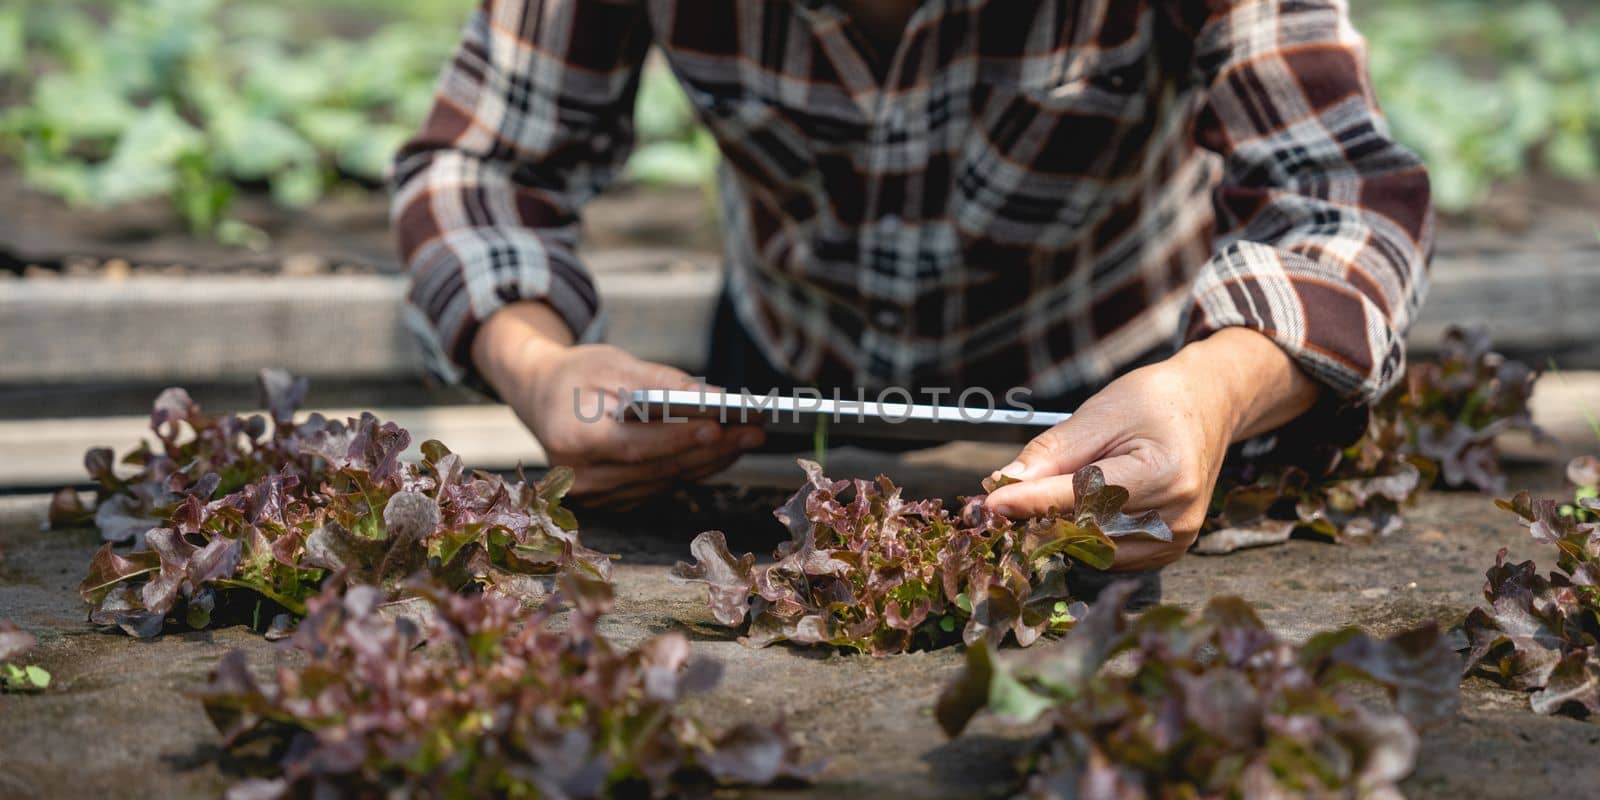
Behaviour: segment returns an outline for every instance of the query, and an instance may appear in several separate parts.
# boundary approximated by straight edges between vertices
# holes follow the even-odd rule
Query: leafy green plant
[[[1529,691],[1531,708],[1541,714],[1572,713],[1589,716],[1600,714],[1600,590],[1600,525],[1563,511],[1561,504],[1551,499],[1534,499],[1525,490],[1510,500],[1497,500],[1497,505],[1518,515],[1536,543],[1555,546],[1557,570],[1540,577],[1534,560],[1512,565],[1505,564],[1506,550],[1502,549],[1488,573],[1484,593],[1489,606],[1471,611],[1463,626],[1468,641],[1467,668],[1512,688]],[[1595,479],[1593,458],[1574,461],[1568,473],[1577,483]],[[1590,513],[1600,512],[1600,501],[1580,485],[1574,506]]]
[[[422,463],[401,461],[410,433],[369,414],[341,423],[314,415],[297,423],[294,413],[307,391],[307,382],[271,370],[262,375],[263,399],[274,420],[270,434],[264,417],[207,416],[182,389],[168,389],[156,402],[151,424],[160,450],[143,445],[123,461],[141,468],[131,479],[116,476],[110,450],[93,449],[86,460],[102,494],[94,516],[108,542],[95,554],[79,592],[93,607],[90,620],[143,638],[160,634],[172,620],[196,629],[208,626],[219,606],[252,608],[253,625],[260,627],[260,608],[276,609],[268,635],[282,635],[305,610],[308,597],[332,585],[370,584],[392,599],[411,575],[424,569],[451,587],[487,586],[534,601],[548,593],[558,575],[574,571],[609,580],[609,557],[581,545],[575,518],[559,504],[574,479],[570,469],[554,469],[538,484],[481,473],[468,474],[459,458],[438,442],[424,442]],[[59,496],[53,507],[58,522],[80,520],[88,514]],[[141,547],[123,555],[113,543],[132,541]]]
[[[1381,405],[1378,413],[1398,418],[1407,430],[1406,447],[1437,464],[1443,484],[1450,488],[1472,488],[1485,492],[1500,492],[1504,487],[1496,441],[1499,435],[1515,429],[1543,435],[1533,421],[1529,404],[1539,373],[1524,363],[1506,358],[1494,351],[1486,330],[1447,329],[1438,358],[1418,364],[1408,371],[1405,381]]]
[[[321,193],[325,170],[314,147],[283,119],[292,110],[277,106],[267,92],[231,91],[230,82],[243,80],[264,40],[250,30],[259,23],[266,31],[286,29],[285,21],[252,14],[224,15],[214,0],[159,0],[149,3],[117,4],[102,27],[81,7],[33,4],[25,8],[29,47],[25,59],[40,66],[41,77],[33,83],[29,102],[8,110],[0,120],[0,133],[19,155],[28,183],[79,205],[105,205],[166,196],[196,233],[210,233],[222,223],[238,181],[265,181],[280,202],[303,205]]]
[[[1045,634],[1066,631],[1084,608],[1071,598],[1065,577],[1075,562],[1102,570],[1111,566],[1117,538],[1140,537],[1170,541],[1172,533],[1153,511],[1136,517],[1121,512],[1129,496],[1122,487],[1107,486],[1098,467],[1085,468],[1073,477],[1078,504],[1073,516],[1014,522],[985,507],[982,497],[968,499],[956,515],[943,508],[941,500],[908,501],[885,476],[873,481],[830,481],[815,462],[800,460],[808,481],[776,515],[792,537],[775,550],[775,564],[756,569],[753,554],[734,558],[721,531],[703,532],[690,544],[695,563],[679,563],[672,574],[677,581],[707,584],[710,611],[719,623],[745,629],[744,644],[761,647],[778,641],[835,646],[876,655],[982,641],[997,644],[1009,634],[1025,647]]]
[[[37,639],[8,620],[0,620],[0,691],[11,692],[42,691],[51,684],[51,674],[42,667],[14,663],[19,657],[24,655],[37,644]]]
[[[1485,200],[1497,182],[1530,172],[1535,166],[1561,176],[1587,181],[1600,175],[1600,16],[1579,10],[1580,5],[1540,1],[1498,3],[1485,0],[1386,0],[1358,5],[1358,25],[1368,38],[1372,79],[1398,139],[1417,150],[1429,165],[1435,202],[1446,211],[1467,211]]]
[[[1218,484],[1207,529],[1194,546],[1197,553],[1212,554],[1287,541],[1295,531],[1304,530],[1338,542],[1388,535],[1402,526],[1404,508],[1433,481],[1437,468],[1431,461],[1408,451],[1403,424],[1396,418],[1373,414],[1362,440],[1336,454],[1334,466],[1319,478],[1294,464],[1259,465],[1246,463],[1233,465]]]
[[[618,649],[598,633],[597,620],[613,605],[610,585],[567,576],[562,591],[575,609],[557,626],[552,603],[530,614],[512,600],[490,594],[454,595],[439,586],[413,586],[430,622],[424,627],[403,616],[394,622],[384,617],[381,594],[369,586],[326,592],[316,597],[291,643],[307,656],[301,666],[280,668],[267,682],[258,681],[240,650],[227,655],[198,694],[229,747],[245,752],[270,741],[266,774],[235,789],[252,797],[324,796],[541,797],[681,796],[707,794],[719,784],[759,785],[808,779],[817,768],[799,762],[798,748],[781,725],[745,724],[715,732],[678,709],[683,696],[712,688],[721,672],[717,663],[691,658],[688,639],[676,632],[657,635],[632,649]]]
[[[262,0],[155,0],[138,3],[0,1],[0,80],[26,78],[27,100],[0,114],[0,141],[21,162],[29,184],[80,205],[101,205],[165,196],[195,231],[258,242],[261,234],[229,216],[237,192],[263,188],[284,205],[303,206],[338,184],[371,186],[380,179],[394,149],[420,121],[471,0],[395,4],[366,0],[269,3]],[[1422,153],[1431,167],[1435,201],[1446,210],[1465,211],[1482,202],[1496,182],[1538,168],[1582,180],[1600,176],[1600,17],[1551,2],[1492,3],[1485,0],[1395,0],[1357,4],[1358,20],[1370,41],[1372,79],[1399,139]],[[663,62],[652,61],[645,69],[635,114],[640,141],[626,174],[646,184],[709,185],[719,154]],[[329,9],[376,22],[352,35],[318,23]]]
[[[337,36],[314,22],[325,10],[306,3],[284,5],[253,0],[162,0],[97,7],[82,0],[42,4],[0,0],[0,75],[34,71],[26,102],[0,113],[0,145],[16,154],[28,184],[80,206],[101,206],[166,197],[195,233],[219,236],[237,243],[259,242],[265,235],[229,215],[239,191],[266,190],[280,206],[307,206],[338,185],[375,187],[381,182],[394,152],[420,123],[470,4],[455,0],[422,4],[356,3],[360,10],[381,24],[357,37]],[[641,144],[629,173],[643,182],[705,185],[716,162],[715,147],[697,125],[673,78],[654,64],[643,81],[638,112]]]
[[[1242,599],[1215,597],[1197,615],[1167,605],[1148,610],[1130,623],[1121,613],[1134,585],[1114,584],[1058,646],[1036,648],[1001,660],[985,642],[968,649],[966,669],[940,696],[935,714],[948,736],[956,736],[983,710],[1018,726],[1047,721],[1050,729],[1030,746],[1020,765],[1028,797],[1399,797],[1397,785],[1414,767],[1419,741],[1415,727],[1452,717],[1458,704],[1459,661],[1432,625],[1379,641],[1354,628],[1319,634],[1298,646],[1275,637]],[[1352,683],[1381,688],[1393,701],[1391,709],[1373,706],[1345,688]]]

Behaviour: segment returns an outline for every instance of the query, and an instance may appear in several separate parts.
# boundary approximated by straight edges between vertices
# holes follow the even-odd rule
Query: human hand
[[[764,442],[764,432],[756,425],[723,425],[713,420],[650,423],[618,419],[619,389],[690,388],[696,385],[685,372],[668,366],[647,362],[609,345],[570,345],[556,337],[566,334],[548,327],[554,312],[538,305],[530,312],[518,307],[495,314],[480,332],[474,348],[480,370],[544,447],[551,465],[574,466],[577,477],[570,495],[578,505],[628,508],[680,481],[700,480],[730,466],[743,452]],[[491,328],[509,310],[514,315]]]
[[[1006,517],[1030,517],[1075,507],[1071,475],[1088,464],[1100,466],[1108,483],[1124,486],[1132,495],[1126,511],[1157,510],[1175,534],[1171,543],[1142,540],[1119,540],[1114,570],[1154,569],[1178,560],[1194,540],[1207,514],[1212,492],[1230,444],[1275,429],[1310,409],[1319,391],[1284,352],[1262,334],[1242,328],[1229,328],[1188,346],[1170,359],[1126,374],[1089,399],[1069,419],[1039,435],[1024,448],[1015,461],[997,472],[1021,480],[991,492],[986,502]]]

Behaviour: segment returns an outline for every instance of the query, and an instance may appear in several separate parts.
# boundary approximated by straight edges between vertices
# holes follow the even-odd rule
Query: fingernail
[[[720,427],[715,424],[702,426],[696,434],[696,438],[699,443],[708,445],[716,442],[720,436]]]
[[[999,470],[1000,473],[1008,477],[1019,479],[1023,477],[1027,468],[1026,465],[1019,461],[1014,461]]]
[[[1003,504],[994,506],[991,510],[1001,516],[1009,517],[1013,516],[1014,510],[1011,506]]]
[[[753,448],[758,446],[762,443],[764,436],[760,431],[748,431],[740,435],[739,440],[739,445],[743,448]]]

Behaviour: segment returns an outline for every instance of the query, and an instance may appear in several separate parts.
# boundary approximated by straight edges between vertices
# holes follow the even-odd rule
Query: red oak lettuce
[[[1243,460],[1228,465],[1216,488],[1211,516],[1195,549],[1201,553],[1224,553],[1246,547],[1283,542],[1299,529],[1337,541],[1387,535],[1401,527],[1403,509],[1437,481],[1450,488],[1472,488],[1493,493],[1502,487],[1496,438],[1509,430],[1524,430],[1541,435],[1532,421],[1528,403],[1538,372],[1493,351],[1484,332],[1451,328],[1436,360],[1413,364],[1403,381],[1370,411],[1367,429],[1358,442],[1334,454],[1326,471],[1308,472],[1304,465]]]
[[[1473,610],[1462,626],[1468,641],[1468,669],[1516,689],[1530,691],[1531,708],[1542,714],[1567,713],[1588,717],[1600,714],[1600,524],[1579,519],[1578,512],[1600,513],[1600,499],[1583,495],[1582,484],[1574,505],[1564,507],[1553,499],[1532,499],[1527,491],[1496,504],[1519,515],[1535,542],[1555,547],[1557,569],[1541,577],[1533,560],[1507,565],[1503,548],[1488,573],[1484,591],[1488,606]],[[1577,482],[1588,476],[1589,460],[1575,460],[1568,474]]]
[[[1354,629],[1318,634],[1301,646],[1279,640],[1239,598],[1215,597],[1195,616],[1175,607],[1156,607],[1130,621],[1121,613],[1132,583],[1111,586],[1084,619],[1059,643],[1000,659],[984,643],[969,649],[966,670],[940,695],[935,714],[949,736],[958,735],[981,710],[1018,725],[1047,720],[1050,730],[1033,743],[1021,763],[1026,797],[1399,797],[1396,784],[1412,770],[1419,747],[1415,726],[1448,718],[1456,710],[1459,661],[1433,625],[1380,641]],[[1392,700],[1392,708],[1373,706],[1345,690],[1351,682],[1381,687]]]
[[[95,517],[133,532],[108,538],[141,542],[146,548],[120,554],[109,541],[96,554],[79,589],[94,622],[144,637],[157,635],[173,620],[194,628],[206,627],[221,603],[254,608],[255,626],[263,605],[273,613],[269,635],[280,636],[305,609],[306,598],[330,583],[373,585],[392,598],[411,574],[426,569],[456,589],[480,583],[536,601],[566,571],[609,579],[609,558],[580,544],[573,516],[559,505],[573,478],[569,469],[554,469],[538,484],[466,471],[459,457],[437,442],[424,442],[421,464],[400,460],[411,439],[406,430],[367,414],[341,423],[315,416],[297,425],[293,411],[304,395],[303,382],[263,373],[263,400],[275,416],[272,433],[238,417],[209,418],[178,389],[164,392],[151,421],[163,447],[159,453],[144,447],[131,460],[143,467],[136,479],[119,482],[110,470],[110,451],[93,451],[88,458],[101,483],[101,507],[118,509]]]
[[[618,649],[597,632],[596,622],[613,604],[610,585],[566,575],[560,590],[574,610],[557,626],[553,602],[531,613],[513,599],[486,593],[456,595],[439,586],[414,586],[432,621],[424,627],[406,617],[390,620],[379,607],[384,596],[373,587],[358,586],[317,596],[291,641],[309,660],[259,680],[239,650],[226,656],[199,696],[229,747],[242,751],[266,739],[273,754],[262,777],[241,784],[233,793],[242,797],[414,795],[436,797],[506,796],[591,797],[705,794],[722,783],[759,785],[810,778],[815,767],[800,763],[797,748],[780,723],[711,730],[676,708],[683,696],[710,688],[720,676],[717,663],[691,658],[688,639],[676,632],[657,635],[631,650]]]
[[[1494,352],[1486,331],[1454,328],[1447,331],[1439,356],[1433,361],[1420,363],[1410,368],[1404,382],[1386,402],[1405,423],[1413,451],[1437,463],[1443,484],[1452,488],[1472,488],[1486,492],[1503,492],[1504,479],[1500,471],[1496,436],[1514,429],[1540,434],[1532,419],[1529,404],[1538,371]]]
[[[968,499],[956,514],[944,508],[940,500],[907,500],[889,479],[836,481],[825,478],[818,463],[801,460],[808,481],[775,515],[789,530],[791,539],[778,547],[769,566],[755,567],[753,554],[734,558],[721,531],[702,532],[690,545],[695,562],[676,565],[676,581],[706,583],[711,614],[723,625],[744,627],[744,643],[760,647],[777,641],[835,646],[878,655],[980,640],[997,644],[1009,634],[1025,647],[1047,633],[1066,631],[1083,608],[1070,597],[1065,577],[1076,561],[1102,570],[1111,564],[1117,538],[1139,536],[1168,541],[1172,534],[1153,511],[1136,517],[1121,512],[1129,496],[1122,487],[1107,486],[1098,468],[1087,468],[1074,477],[1079,504],[1073,516],[1017,522],[993,513],[980,497]]]

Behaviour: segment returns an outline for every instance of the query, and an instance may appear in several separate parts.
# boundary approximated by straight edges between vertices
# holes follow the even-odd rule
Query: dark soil
[[[828,768],[808,796],[948,798],[1001,795],[1023,738],[986,721],[955,741],[946,741],[931,718],[931,703],[962,662],[957,649],[877,659],[779,647],[750,651],[710,619],[700,589],[670,583],[666,566],[684,555],[689,536],[705,527],[723,527],[734,547],[767,555],[782,533],[769,512],[794,484],[797,471],[782,458],[760,456],[726,476],[721,488],[692,490],[628,514],[583,514],[587,543],[623,555],[617,571],[619,606],[604,627],[623,644],[669,629],[687,632],[698,651],[723,661],[727,675],[714,693],[691,700],[695,712],[722,725],[782,713],[814,754],[829,756]],[[40,635],[33,659],[53,672],[56,682],[45,695],[0,697],[0,797],[215,796],[235,777],[199,704],[184,696],[227,649],[244,647],[257,665],[271,664],[276,648],[239,627],[138,641],[88,628],[74,588],[97,541],[92,531],[39,532],[44,498],[0,498],[0,613]],[[1291,638],[1350,624],[1384,634],[1430,620],[1454,624],[1481,599],[1482,574],[1502,546],[1517,560],[1537,553],[1518,524],[1478,494],[1431,494],[1421,501],[1403,532],[1369,544],[1335,545],[1306,540],[1214,558],[1189,557],[1165,572],[1166,601],[1194,608],[1215,594],[1237,594],[1255,604],[1269,624]],[[1426,734],[1418,770],[1405,786],[1409,795],[1422,798],[1571,796],[1575,787],[1596,785],[1600,725],[1532,714],[1525,696],[1473,678],[1463,686],[1464,711],[1455,721]],[[967,490],[975,465],[1006,456],[997,450],[954,447],[897,456],[836,452],[829,474],[857,477],[889,468],[915,495],[953,496]],[[1513,474],[1513,485],[1556,488],[1560,472],[1553,462],[1532,465]]]

